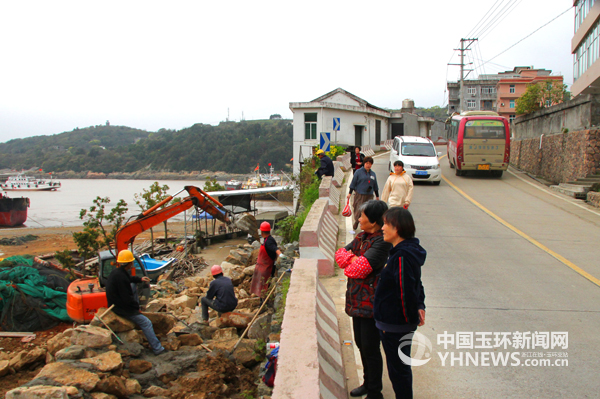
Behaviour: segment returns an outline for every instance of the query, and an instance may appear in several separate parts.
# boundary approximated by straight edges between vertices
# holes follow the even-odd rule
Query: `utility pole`
[[[460,49],[455,49],[456,51],[460,51],[460,64],[447,64],[450,65],[456,65],[460,66],[460,84],[459,91],[460,89],[459,96],[459,112],[463,112],[464,108],[464,77],[465,79],[464,71],[472,71],[472,69],[465,70],[464,56],[464,52],[470,50],[469,48],[474,42],[478,40],[477,38],[467,39],[462,38],[460,41],[461,43]],[[470,42],[465,45],[466,42]]]

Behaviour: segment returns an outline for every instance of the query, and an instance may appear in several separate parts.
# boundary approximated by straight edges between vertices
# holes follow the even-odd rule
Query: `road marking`
[[[475,200],[442,175],[442,179],[461,195],[494,219],[500,223],[525,239],[537,247],[550,255],[596,285],[600,287],[600,280],[579,267],[559,254],[553,251],[528,235],[510,224],[486,208],[481,204]]]

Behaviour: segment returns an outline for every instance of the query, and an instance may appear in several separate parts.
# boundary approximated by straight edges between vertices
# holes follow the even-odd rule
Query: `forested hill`
[[[174,172],[207,170],[234,173],[250,173],[259,162],[263,171],[269,162],[277,169],[290,170],[292,154],[292,126],[290,120],[262,120],[258,121],[223,122],[217,126],[199,124],[177,131],[161,129],[157,133],[121,126],[97,126],[49,136],[39,136],[0,143],[0,168],[19,169],[42,168],[45,172],[86,171],[107,173],[118,172],[134,172],[139,170],[168,171]]]

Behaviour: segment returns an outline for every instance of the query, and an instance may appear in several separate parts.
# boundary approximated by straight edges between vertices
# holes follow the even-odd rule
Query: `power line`
[[[486,16],[491,12],[494,7],[500,0],[496,0],[496,1],[484,15],[471,31],[465,36],[467,37],[471,37],[475,35],[472,35],[472,34],[484,20],[484,18],[487,20]],[[503,1],[505,0],[501,0]]]
[[[477,32],[477,36],[480,37],[485,33],[491,29],[502,17],[506,15],[506,14],[515,4],[519,0],[509,0],[502,9],[497,12],[493,19],[492,19],[483,27]]]
[[[496,28],[497,28],[500,23],[509,15],[515,10],[522,1],[523,0],[520,0],[516,3],[515,3],[513,8],[511,9],[491,27],[490,28],[482,37],[482,38],[487,36]]]
[[[535,33],[552,22],[560,17],[569,11],[571,11],[572,7],[569,8],[545,24],[538,28],[534,31],[520,40],[515,43],[503,51],[482,64],[483,65],[484,65],[501,55],[515,46]]]

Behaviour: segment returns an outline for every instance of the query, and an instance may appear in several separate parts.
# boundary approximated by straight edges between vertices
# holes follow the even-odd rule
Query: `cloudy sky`
[[[52,134],[107,123],[155,131],[162,128],[179,129],[198,123],[217,124],[223,120],[264,119],[275,113],[290,118],[289,102],[309,101],[339,86],[379,107],[398,108],[406,97],[425,107],[446,104],[445,82],[459,78],[459,67],[446,65],[459,62],[457,49],[461,38],[479,37],[468,57],[475,67],[469,78],[481,73],[494,73],[525,64],[548,69],[565,77],[565,83],[572,84],[572,56],[570,51],[574,14],[571,0],[522,0],[336,1],[170,1],[0,1],[0,142],[23,137]],[[484,66],[480,66],[568,9],[568,12]]]

